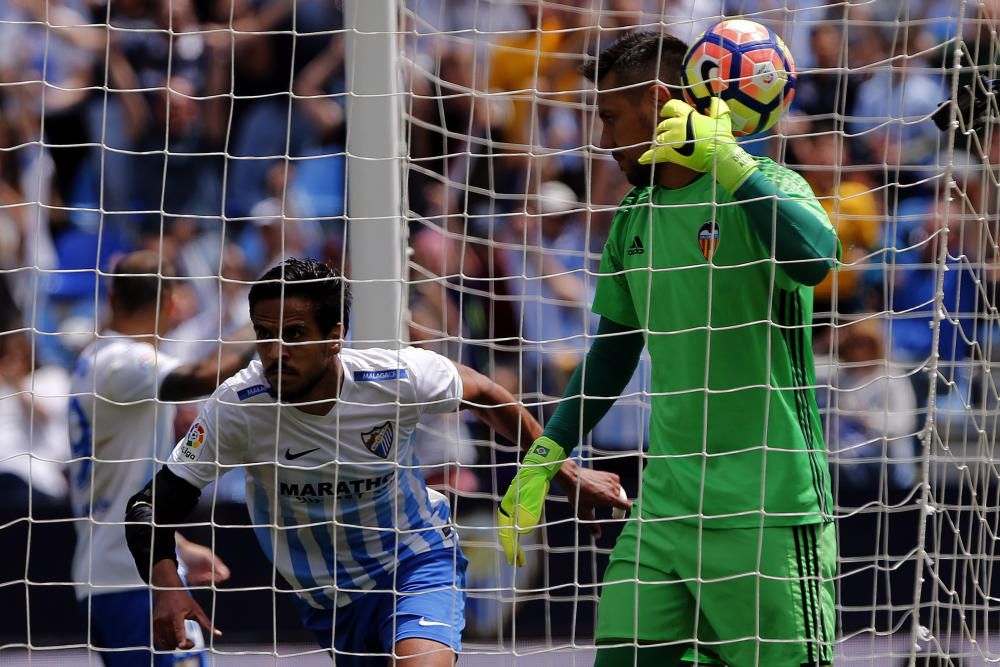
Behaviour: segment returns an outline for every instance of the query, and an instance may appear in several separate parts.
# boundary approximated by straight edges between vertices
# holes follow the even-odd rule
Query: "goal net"
[[[94,664],[123,647],[101,633],[131,625],[120,607],[104,607],[112,593],[149,590],[114,578],[133,563],[118,533],[105,549],[97,536],[124,532],[124,502],[158,469],[209,401],[78,391],[80,353],[126,333],[121,300],[109,301],[109,280],[119,259],[141,249],[157,257],[152,303],[163,306],[148,333],[165,359],[223,364],[251,335],[246,293],[264,271],[289,257],[316,257],[343,272],[355,293],[347,348],[419,346],[471,367],[504,388],[545,425],[597,335],[594,295],[609,270],[600,261],[620,203],[630,188],[596,108],[597,89],[579,68],[632,30],[668,33],[688,43],[723,18],[752,19],[779,34],[794,58],[798,78],[792,108],[771,131],[740,139],[745,149],[802,175],[829,216],[843,249],[835,270],[813,289],[812,320],[785,326],[775,301],[761,317],[777,334],[811,334],[815,370],[794,386],[817,403],[834,503],[827,514],[837,529],[835,664],[978,665],[1000,661],[999,589],[994,582],[1000,489],[994,451],[1000,397],[992,374],[997,317],[1000,121],[996,100],[1000,3],[993,0],[343,0],[0,1],[0,609],[0,664]],[[405,446],[420,464],[386,455],[394,475],[419,473],[446,504],[469,569],[453,589],[466,597],[461,664],[592,664],[602,577],[624,522],[598,509],[599,538],[577,520],[564,490],[553,484],[539,531],[523,538],[527,566],[510,568],[497,541],[496,507],[515,474],[520,448],[465,412],[427,412]],[[300,620],[295,594],[336,601],[341,591],[283,576],[259,534],[285,535],[296,521],[328,536],[367,527],[339,516],[335,500],[294,487],[303,507],[275,519],[283,499],[254,496],[254,468],[222,465],[181,533],[226,562],[228,580],[196,585],[195,598],[225,634],[204,638],[211,665],[330,664]],[[646,350],[616,403],[572,455],[584,467],[616,473],[630,499],[642,499],[653,406],[662,395]],[[688,250],[652,244],[626,249],[656,257],[705,255],[697,266],[663,258],[662,271],[724,273],[711,254],[727,240],[693,237]],[[131,408],[144,408],[162,434],[131,433],[142,447],[111,452],[96,431],[129,436]],[[102,427],[83,404],[94,397],[113,408]],[[711,414],[699,407],[697,419],[756,422],[761,415]],[[682,294],[646,305],[649,312],[687,307]],[[719,341],[734,327],[709,323],[691,327]],[[409,538],[399,526],[376,525],[396,547]],[[705,404],[722,393],[707,380],[693,390]],[[649,318],[641,326],[647,340],[666,333]],[[150,360],[158,383],[175,367]],[[703,665],[717,647],[703,635],[707,652],[689,657]],[[121,617],[118,626],[98,623],[106,609]],[[336,480],[339,458],[318,468]],[[708,201],[709,222],[726,206]],[[267,445],[289,459],[284,441]]]

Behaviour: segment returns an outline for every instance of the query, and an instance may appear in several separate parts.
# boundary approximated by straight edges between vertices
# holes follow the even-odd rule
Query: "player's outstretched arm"
[[[480,420],[508,440],[517,444],[523,449],[527,449],[535,438],[541,435],[542,429],[537,421],[517,400],[510,392],[489,378],[467,366],[456,363],[463,385],[462,408],[470,410]]]
[[[125,518],[126,541],[142,579],[154,587],[153,638],[156,646],[165,650],[193,648],[193,644],[185,635],[184,620],[195,620],[208,632],[221,637],[221,632],[213,627],[206,614],[187,592],[178,574],[176,554],[175,526],[183,522],[197,504],[200,490],[163,467],[151,481],[127,502]]]
[[[729,192],[745,211],[750,224],[789,277],[804,285],[815,285],[822,281],[839,256],[839,242],[825,212],[813,198],[794,197],[785,192],[761,172],[756,161],[736,141],[733,135],[729,108],[722,99],[712,98],[707,116],[700,114],[680,99],[669,100],[661,110],[662,121],[658,127],[654,146],[639,158],[642,164],[674,163],[696,171],[713,173],[718,184]]]
[[[594,508],[610,506],[625,511],[632,505],[623,494],[618,476],[610,473],[600,473],[575,466],[567,469],[567,452],[600,421],[614,403],[634,373],[644,342],[642,333],[602,317],[598,334],[584,361],[575,371],[564,393],[564,398],[546,427],[543,435],[534,441],[506,492],[499,508],[500,540],[510,564],[525,565],[525,556],[519,544],[519,536],[533,530],[541,519],[542,509],[550,481],[559,474],[566,481],[560,481],[570,502],[576,504],[578,517],[590,522],[591,533],[598,538],[601,533],[600,525],[595,522]],[[587,494],[582,480],[587,480]]]
[[[511,442],[515,442],[530,455],[533,445],[538,444],[543,429],[532,415],[504,388],[485,376],[464,365],[457,364],[463,383],[463,407],[469,409],[482,421]],[[574,461],[563,455],[552,477],[566,493],[572,503],[579,495],[578,517],[593,521],[593,507],[616,505],[621,502],[617,495],[620,484],[617,475],[582,468]],[[592,529],[596,537],[600,535],[600,526],[592,523]]]

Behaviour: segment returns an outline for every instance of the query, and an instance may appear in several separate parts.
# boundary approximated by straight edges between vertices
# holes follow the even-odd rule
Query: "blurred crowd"
[[[902,489],[914,484],[916,443],[931,381],[939,383],[948,409],[982,405],[992,394],[982,372],[993,360],[1000,135],[991,124],[977,133],[942,134],[928,117],[951,92],[956,71],[963,86],[979,73],[997,79],[996,23],[1000,2],[967,2],[962,17],[951,0],[881,0],[856,5],[810,0],[405,0],[399,38],[399,77],[405,117],[405,202],[409,235],[409,341],[436,349],[497,379],[543,415],[551,410],[596,327],[589,310],[601,251],[616,205],[629,187],[613,162],[591,149],[600,125],[590,107],[594,92],[576,70],[585,58],[635,26],[666,30],[689,42],[722,15],[753,17],[784,36],[800,71],[793,108],[774,133],[746,141],[752,151],[771,156],[803,173],[827,209],[842,241],[844,265],[816,290],[818,381],[830,447],[852,485],[885,478]],[[179,356],[201,355],[247,322],[246,283],[288,255],[320,257],[345,268],[345,124],[347,120],[344,26],[339,3],[318,0],[0,0],[0,332],[0,421],[9,435],[0,451],[0,474],[25,483],[44,502],[65,496],[60,461],[66,461],[65,399],[73,357],[101,326],[106,286],[100,277],[122,253],[139,248],[156,249],[179,266],[183,308],[164,346]],[[437,465],[434,482],[470,491],[497,483],[453,464],[491,463],[496,454],[476,447],[468,425],[455,417],[431,423],[420,436],[424,461]],[[646,360],[619,403],[588,443],[597,453],[635,452],[647,436]],[[940,371],[932,379],[925,370],[935,354]]]

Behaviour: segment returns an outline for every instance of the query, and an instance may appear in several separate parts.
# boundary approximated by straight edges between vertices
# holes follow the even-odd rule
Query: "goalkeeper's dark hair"
[[[688,48],[683,41],[671,35],[649,31],[635,31],[623,35],[599,53],[597,57],[585,63],[579,70],[588,80],[598,83],[613,71],[618,77],[616,84],[623,87],[657,80],[678,91],[681,87],[681,65]]]
[[[348,331],[351,295],[349,286],[337,269],[325,263],[312,259],[290,258],[265,272],[251,288],[248,297],[251,314],[257,303],[264,300],[286,298],[301,298],[309,301],[315,306],[314,315],[323,334],[329,332],[338,324],[343,324],[343,334]]]
[[[114,310],[126,313],[133,313],[156,307],[159,297],[173,289],[176,272],[173,263],[156,252],[148,251],[135,251],[121,258],[113,267],[110,288],[114,301]]]

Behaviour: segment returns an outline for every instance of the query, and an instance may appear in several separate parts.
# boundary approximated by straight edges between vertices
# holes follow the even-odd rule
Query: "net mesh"
[[[837,664],[984,664],[998,661],[995,565],[999,496],[994,455],[998,390],[994,381],[1000,144],[991,80],[998,79],[997,2],[965,0],[826,2],[819,0],[407,0],[398,4],[394,73],[401,118],[402,201],[405,243],[403,339],[476,369],[507,389],[544,424],[597,332],[591,307],[612,220],[629,185],[602,141],[594,87],[577,68],[619,37],[635,29],[669,32],[687,42],[725,16],[753,19],[779,33],[796,60],[798,78],[793,108],[770,134],[744,139],[744,147],[801,173],[828,212],[842,245],[842,264],[814,292],[815,391],[829,457],[839,544],[836,576]],[[86,481],[108,459],[138,463],[148,475],[165,454],[102,455],[93,433],[80,431],[80,394],[71,389],[77,355],[108,327],[108,275],[118,258],[140,248],[155,253],[158,291],[173,286],[172,326],[160,331],[160,352],[183,362],[226,357],[247,334],[249,286],[270,266],[292,255],[321,258],[344,271],[385,261],[384,245],[347,249],[353,220],[346,205],[351,160],[366,159],[367,147],[348,145],[349,78],[376,76],[368,63],[352,61],[342,6],[319,0],[184,2],[0,1],[0,396],[0,506],[0,607],[10,610],[0,631],[0,662],[80,665],[102,654],[92,623],[106,590],[72,548],[80,533],[123,521],[98,517],[100,500]],[[469,565],[462,664],[591,664],[601,577],[622,524],[599,513],[604,535],[594,542],[563,499],[550,497],[543,528],[527,539],[528,565],[515,573],[496,544],[496,505],[514,474],[518,448],[463,412],[424,417],[411,442],[427,484],[445,494]],[[232,570],[232,580],[195,593],[227,635],[210,641],[218,664],[326,664],[329,658],[303,634],[288,585],[255,544],[239,471],[205,491],[188,537],[211,546]],[[630,498],[637,498],[653,396],[646,353],[615,406],[574,453],[581,463],[618,474]],[[182,437],[203,404],[150,400],[155,418]],[[941,131],[931,118],[941,101],[964,96],[980,105],[975,113],[948,108]],[[95,552],[83,557],[131,565],[130,556]],[[352,318],[364,318],[382,305],[355,301]],[[385,184],[371,183],[359,197],[386,197]]]

